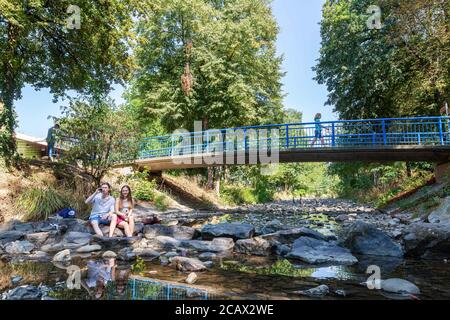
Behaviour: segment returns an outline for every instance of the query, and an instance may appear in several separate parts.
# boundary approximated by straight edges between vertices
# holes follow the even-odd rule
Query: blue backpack
[[[75,218],[76,216],[76,210],[72,208],[65,208],[61,210],[56,214],[63,218]]]

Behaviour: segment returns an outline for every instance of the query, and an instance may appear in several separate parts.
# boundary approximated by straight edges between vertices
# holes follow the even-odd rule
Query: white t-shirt
[[[91,216],[98,215],[103,215],[115,211],[115,201],[114,197],[110,196],[104,199],[102,195],[103,194],[98,194],[93,198],[91,202],[93,205],[91,213]]]

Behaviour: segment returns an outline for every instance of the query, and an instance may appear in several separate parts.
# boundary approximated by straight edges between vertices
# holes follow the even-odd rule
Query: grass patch
[[[279,260],[269,267],[262,268],[258,268],[246,266],[241,264],[231,263],[224,262],[221,268],[227,270],[249,273],[261,275],[273,275],[293,277],[310,277],[314,270],[308,269],[300,269],[296,268],[293,264],[286,259],[282,259],[284,260]]]
[[[19,283],[22,284],[27,283],[38,284],[44,281],[48,276],[49,266],[45,264],[29,262],[13,264],[0,261],[0,292],[7,290],[12,287],[11,281],[11,277],[16,276],[20,276],[24,279]]]
[[[258,201],[252,189],[247,187],[242,187],[228,186],[222,188],[221,193],[221,200],[227,204],[237,205],[248,204],[256,204]]]
[[[162,211],[166,211],[168,209],[169,205],[169,200],[167,196],[163,194],[160,194],[156,196],[154,200],[154,204],[158,210]]]
[[[24,219],[27,221],[33,221],[46,220],[49,216],[66,207],[69,207],[71,203],[66,194],[50,186],[40,186],[36,187],[31,187],[24,190],[19,196],[17,200],[17,209],[21,211],[24,215]]]

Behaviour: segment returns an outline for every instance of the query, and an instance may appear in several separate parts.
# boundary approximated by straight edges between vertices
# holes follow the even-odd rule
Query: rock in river
[[[118,249],[131,246],[142,238],[139,237],[122,237],[124,238],[116,237],[112,237],[112,238],[95,235],[93,238],[94,238],[97,243],[107,250],[111,250]]]
[[[380,281],[381,289],[387,292],[399,294],[406,294],[419,295],[420,293],[420,289],[414,284],[404,279],[392,278],[393,279],[382,280]]]
[[[63,264],[71,261],[71,259],[70,250],[68,249],[64,250],[59,252],[54,256],[52,261],[55,262],[59,263],[63,263]]]
[[[201,231],[202,237],[205,240],[212,240],[213,238],[222,237],[233,238],[234,240],[251,238],[255,234],[255,229],[251,224],[232,222],[234,223],[221,223],[213,225],[214,224],[209,224],[204,226]]]
[[[232,250],[234,246],[234,241],[230,238],[215,238],[211,241],[191,240],[182,241],[181,244],[182,247],[194,249],[201,252],[220,252]]]
[[[91,245],[88,245],[81,247],[76,250],[77,253],[88,253],[96,251],[99,251],[103,248],[99,245],[95,244]]]
[[[329,292],[329,287],[326,285],[320,285],[320,286],[306,290],[297,291],[293,292],[293,293],[310,297],[315,298],[323,297],[327,295]]]
[[[296,228],[287,230],[283,230],[270,234],[266,234],[261,236],[261,238],[271,241],[276,241],[283,244],[288,244],[293,242],[300,237],[304,236],[307,237],[325,241],[334,240],[334,236],[326,236],[314,230],[305,227]]]
[[[144,234],[145,238],[150,239],[155,238],[159,236],[166,236],[174,238],[178,240],[188,240],[193,239],[196,233],[195,229],[190,227],[174,225],[175,226],[166,226],[158,224],[152,225],[146,225],[144,228]]]
[[[194,271],[192,272],[206,270],[206,266],[199,260],[194,258],[190,258],[177,256],[177,257],[170,258],[170,262],[174,265],[175,265],[177,270],[182,271]]]
[[[403,251],[400,245],[394,241],[384,232],[378,229],[373,225],[361,221],[357,221],[344,228],[341,235],[340,244],[350,249],[353,254],[381,256],[398,257],[403,257]]]
[[[310,264],[334,264],[351,265],[359,261],[350,253],[348,249],[339,246],[333,243],[307,237],[301,237],[293,243],[292,251],[285,257],[303,261]]]
[[[263,256],[267,256],[271,253],[272,247],[271,243],[268,241],[259,237],[256,237],[251,239],[242,239],[237,241],[234,248],[235,252],[251,255]]]
[[[3,293],[2,298],[4,300],[40,300],[42,296],[42,292],[40,291],[38,287],[31,285],[23,285],[25,286],[20,286],[13,289],[7,292]]]
[[[406,252],[406,255],[416,257],[427,259],[448,259],[450,256],[450,224],[418,223],[413,223],[405,231],[405,235],[403,239]]]
[[[432,223],[441,223],[450,224],[450,196],[448,196],[439,207],[428,216],[428,221]]]
[[[31,242],[24,240],[26,241],[15,241],[6,245],[5,247],[5,251],[10,254],[13,255],[29,254],[35,247]]]
[[[0,244],[4,244],[7,243],[21,239],[25,236],[25,233],[20,231],[16,231],[12,230],[13,231],[6,231],[0,232]]]

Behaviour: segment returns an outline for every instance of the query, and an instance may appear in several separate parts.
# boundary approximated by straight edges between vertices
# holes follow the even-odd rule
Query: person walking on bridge
[[[321,140],[321,144],[322,146],[325,145],[324,139],[322,133],[322,129],[328,130],[330,130],[320,124],[320,120],[322,116],[321,113],[317,113],[314,118],[315,126],[315,136],[311,144],[311,147],[314,146],[314,145],[319,138]]]
[[[54,156],[56,152],[55,151],[56,138],[58,131],[60,127],[59,124],[55,124],[55,125],[50,128],[49,128],[46,140],[48,148],[48,156],[51,162],[52,160],[53,162],[53,156]]]

